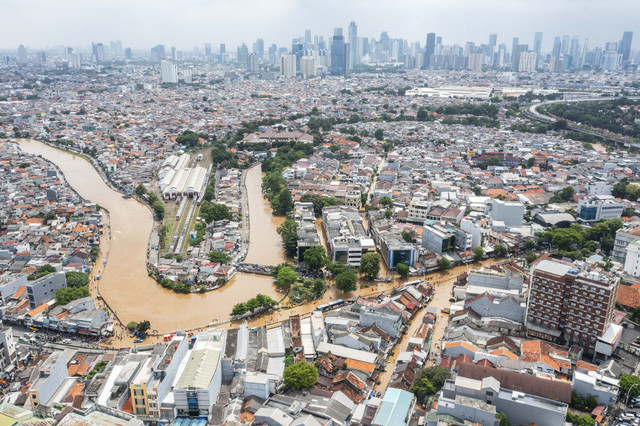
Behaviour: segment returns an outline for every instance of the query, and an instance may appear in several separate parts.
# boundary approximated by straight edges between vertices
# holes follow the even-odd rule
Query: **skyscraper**
[[[254,51],[259,59],[263,59],[264,55],[264,41],[262,38],[258,38],[255,43],[254,47]]]
[[[26,64],[27,62],[27,51],[24,45],[21,44],[18,48],[18,63],[21,64]]]
[[[126,47],[124,51],[125,60],[132,60],[132,49],[130,47]]]
[[[287,53],[281,55],[280,60],[280,75],[288,78],[296,76],[296,59],[295,55],[291,54],[285,54]]]
[[[246,63],[249,54],[248,49],[248,48],[245,43],[242,43],[237,49],[237,59],[239,63]]]
[[[560,58],[559,57],[561,53],[561,44],[560,37],[555,37],[552,51],[552,57],[556,58]]]
[[[332,36],[331,51],[331,75],[345,75],[347,72],[347,51],[342,32],[342,28],[335,28],[333,38]]]
[[[516,63],[519,59],[519,52],[518,54],[518,58],[515,58],[516,54],[515,54],[517,47],[519,43],[519,39],[518,37],[514,37],[512,41],[511,58],[512,70],[513,68],[513,64],[515,60]],[[517,72],[517,65],[515,69]]]
[[[539,58],[541,54],[541,49],[543,33],[541,32],[537,32],[535,33],[534,46],[534,51]]]
[[[316,76],[316,61],[315,57],[310,56],[306,56],[301,58],[301,74],[305,77],[309,77]]]
[[[515,71],[519,71],[520,69],[520,63],[521,53],[529,51],[528,50],[528,45],[521,45],[517,44],[519,45],[514,46],[512,51],[511,62],[512,70]]]
[[[163,83],[171,83],[175,84],[178,83],[178,70],[175,64],[168,60],[161,60],[161,77]]]
[[[305,49],[309,49],[312,48],[311,37],[311,30],[305,30],[305,38],[304,42],[305,46]]]
[[[296,58],[296,70],[299,71],[300,69],[300,59],[302,58],[304,51],[304,46],[302,42],[298,39],[293,39],[292,41],[292,45],[291,52]]]
[[[258,53],[252,52],[254,53],[249,54],[247,60],[247,70],[250,72],[258,72]]]
[[[355,22],[356,21],[352,21],[349,26],[348,30],[348,34],[350,54],[350,68],[352,68],[359,63],[358,51],[357,47],[357,26]]]
[[[212,47],[211,43],[205,43],[205,56],[210,57],[212,53]]]
[[[490,34],[489,37],[489,42],[487,46],[486,56],[492,58],[497,44],[497,34]]]
[[[623,34],[622,40],[620,44],[620,48],[619,53],[622,54],[622,58],[623,62],[630,60],[629,59],[630,52],[632,41],[633,35],[633,31],[625,31]]]
[[[430,65],[430,60],[435,51],[436,37],[435,33],[428,33],[426,39],[425,51],[424,60],[424,69],[428,69]]]

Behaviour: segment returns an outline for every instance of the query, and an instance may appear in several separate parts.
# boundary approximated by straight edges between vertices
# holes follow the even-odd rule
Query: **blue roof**
[[[207,422],[207,420],[202,418],[176,418],[173,424],[175,426],[206,426]]]
[[[400,389],[392,388],[388,388],[383,398],[382,402],[374,420],[374,424],[384,426],[403,426],[407,424],[405,420],[407,417],[411,408],[414,395],[411,393]]]

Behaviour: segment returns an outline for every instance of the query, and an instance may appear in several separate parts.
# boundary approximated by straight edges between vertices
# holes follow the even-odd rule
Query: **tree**
[[[450,378],[451,374],[447,369],[437,366],[432,367],[422,368],[416,377],[410,389],[412,392],[420,397],[436,394],[443,386],[446,380]]]
[[[310,268],[315,270],[319,269],[325,265],[326,261],[326,256],[324,247],[320,246],[314,246],[309,248],[305,251],[303,255],[304,261]]]
[[[135,331],[137,329],[138,325],[138,323],[134,321],[130,321],[126,326],[126,328],[130,331]]]
[[[530,265],[538,258],[538,254],[537,253],[532,251],[527,254],[526,259],[527,263]]]
[[[503,412],[499,412],[496,416],[500,421],[499,426],[510,426],[506,414]]]
[[[343,272],[348,269],[348,266],[343,263],[339,262],[331,262],[326,265],[326,269],[334,276],[336,276],[342,272]]]
[[[627,392],[629,392],[629,398],[635,398],[640,396],[640,377],[633,375],[628,375],[624,374],[620,376],[620,380],[619,384],[621,392],[619,393],[626,398],[627,396]]]
[[[156,199],[152,204],[151,206],[154,211],[154,212],[158,218],[162,219],[164,216],[165,209],[163,204],[160,200]]]
[[[532,157],[527,160],[527,168],[530,168],[534,166],[535,162],[535,157]]]
[[[374,133],[374,138],[375,136],[376,140],[383,140],[384,138],[384,131],[381,129],[376,129]]]
[[[274,215],[282,216],[287,214],[293,207],[293,200],[291,194],[285,186],[279,193],[276,197],[272,200],[271,205]]]
[[[238,316],[242,315],[247,312],[247,307],[245,303],[241,302],[236,304],[235,304],[232,309],[231,314],[233,316]]]
[[[90,296],[89,288],[85,286],[83,287],[62,287],[56,291],[56,303],[59,307],[67,304],[71,301]]]
[[[625,217],[632,217],[636,214],[636,210],[633,208],[625,208],[623,211],[622,216]]]
[[[640,186],[635,184],[628,184],[625,188],[625,197],[629,200],[634,202],[637,201],[640,196]]]
[[[527,239],[525,245],[527,249],[533,249],[537,247],[537,244],[535,240],[533,239]]]
[[[142,334],[146,333],[150,328],[150,323],[148,320],[144,320],[140,322],[139,322],[136,328],[136,331]]]
[[[134,192],[136,196],[141,197],[147,192],[146,188],[142,184],[138,184],[135,189]]]
[[[421,108],[417,111],[416,118],[416,120],[419,121],[423,121],[427,119],[428,113],[425,109]]]
[[[390,219],[392,216],[392,211],[388,209],[386,209],[384,214],[385,218],[386,219]]]
[[[215,250],[208,253],[207,256],[211,262],[223,264],[228,264],[232,261],[231,260],[230,256],[222,251]]]
[[[384,196],[380,198],[379,203],[387,208],[391,208],[393,205],[393,201],[390,197],[386,196]]]
[[[633,310],[633,311],[631,315],[631,320],[633,321],[638,321],[636,320],[640,319],[640,305]]]
[[[363,274],[369,279],[373,279],[377,278],[380,270],[380,265],[381,257],[378,253],[373,252],[364,254],[361,258],[361,264],[360,269]]]
[[[407,278],[409,274],[410,268],[406,264],[402,263],[398,263],[396,266],[396,270],[402,279],[403,278]]]
[[[597,398],[595,396],[591,395],[592,396],[589,396],[586,402],[587,409],[588,411],[592,411],[599,403]]]
[[[305,361],[302,361],[285,368],[283,375],[284,383],[288,387],[299,391],[313,386],[318,381],[318,372],[315,366]]]
[[[88,285],[89,281],[88,274],[77,271],[70,271],[65,274],[68,287],[83,287]]]
[[[281,267],[276,278],[276,284],[279,289],[287,290],[292,284],[297,282],[299,277],[295,271],[289,266]]]
[[[413,241],[413,239],[410,232],[408,231],[403,231],[401,234],[402,237],[404,241],[405,241],[408,243],[412,243]]]
[[[440,270],[441,269],[448,269],[452,266],[448,258],[442,257],[439,263]]]
[[[507,248],[503,245],[501,244],[497,244],[494,248],[494,250],[497,255],[503,257],[504,255],[505,257],[508,252]]]
[[[628,177],[627,179],[626,177],[621,179],[618,183],[614,184],[612,188],[612,195],[617,198],[625,198],[626,194],[626,190],[628,183]]]
[[[552,239],[552,243],[562,250],[569,250],[570,248],[580,246],[584,240],[584,235],[578,230],[574,228],[566,228],[562,229],[558,229],[554,231],[554,235]]]
[[[349,268],[338,274],[335,278],[335,283],[337,288],[342,291],[346,293],[354,290],[358,287],[356,286],[357,280],[357,275],[353,269]]]
[[[296,221],[288,217],[277,229],[278,234],[280,234],[285,252],[287,256],[292,257],[296,256],[297,252],[297,244],[298,240],[297,229],[297,225]]]
[[[476,261],[479,261],[483,259],[484,255],[484,251],[482,247],[481,246],[477,246],[474,250],[474,257]]]

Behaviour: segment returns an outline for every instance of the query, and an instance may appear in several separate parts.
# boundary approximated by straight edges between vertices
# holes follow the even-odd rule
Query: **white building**
[[[63,351],[54,351],[39,368],[38,375],[29,390],[29,400],[33,409],[41,404],[47,405],[52,397],[62,384],[68,375],[66,359],[65,355]]]
[[[226,336],[224,330],[213,330],[199,333],[195,343],[187,357],[186,364],[174,388],[174,399],[177,416],[208,416],[210,408],[217,400],[222,382],[222,374],[221,361],[225,345]]]
[[[178,69],[176,65],[170,61],[166,60],[161,60],[161,75],[163,83],[178,83]]]
[[[572,387],[578,396],[586,399],[592,396],[596,396],[598,403],[614,407],[619,391],[619,380],[604,375],[594,371],[589,371],[585,373],[576,370],[573,374],[573,380]]]
[[[612,187],[608,182],[596,181],[592,181],[594,182],[589,182],[585,185],[588,195],[611,195]]]
[[[522,225],[525,210],[525,206],[519,202],[512,202],[493,199],[492,204],[491,218],[492,222],[503,222],[508,227],[518,227]]]
[[[16,349],[11,327],[6,329],[0,330],[0,371],[4,371],[9,372],[15,368],[16,356]]]
[[[280,75],[287,78],[296,77],[296,55],[292,54],[282,54],[280,61]]]
[[[580,220],[584,222],[597,222],[601,220],[616,219],[621,218],[624,209],[624,205],[615,200],[613,196],[609,195],[598,195],[585,197],[579,199],[577,212]]]
[[[314,77],[317,75],[316,66],[316,61],[315,57],[311,56],[306,56],[301,58],[300,62],[301,74],[305,77]]]
[[[624,273],[628,275],[636,277],[640,277],[640,239],[628,244],[626,250],[626,256],[624,264]]]
[[[537,56],[536,52],[532,51],[530,52],[521,52],[520,56],[519,65],[519,72],[536,72],[536,66]]]

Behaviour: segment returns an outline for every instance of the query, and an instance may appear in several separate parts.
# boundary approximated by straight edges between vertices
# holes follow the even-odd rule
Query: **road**
[[[558,103],[567,103],[590,102],[607,101],[619,99],[614,97],[601,97],[599,98],[569,99],[570,100],[552,100],[534,104],[523,110],[523,115],[528,118],[548,124],[558,121],[555,118],[545,115],[537,111],[537,107]],[[604,131],[589,130],[577,125],[568,124],[567,129],[587,134],[607,140],[609,140],[617,144],[621,144],[631,148],[640,149],[640,144],[632,143],[631,140],[615,134]],[[640,98],[636,96],[632,96],[627,98],[636,100]]]
[[[377,379],[381,382],[375,386],[373,390],[382,391],[388,386],[397,362],[398,355],[406,350],[409,342],[409,338],[413,336],[420,326],[427,307],[432,306],[437,308],[438,314],[432,338],[430,357],[425,366],[433,365],[432,357],[436,357],[440,352],[440,348],[449,319],[448,315],[440,313],[441,309],[451,305],[450,299],[452,294],[454,283],[458,275],[466,271],[484,266],[486,267],[504,260],[505,259],[489,259],[482,262],[455,267],[445,272],[445,276],[440,277],[441,271],[437,271],[425,277],[434,287],[434,294],[428,305],[419,310],[408,325],[407,332],[396,345],[393,351],[393,355],[387,359],[388,368]]]

